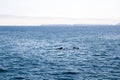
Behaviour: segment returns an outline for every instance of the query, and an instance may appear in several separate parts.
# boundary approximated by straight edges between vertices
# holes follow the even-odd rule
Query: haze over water
[[[17,0],[0,0],[0,25],[33,25],[50,24],[116,24],[120,22],[120,0],[58,0],[60,1],[54,0]]]

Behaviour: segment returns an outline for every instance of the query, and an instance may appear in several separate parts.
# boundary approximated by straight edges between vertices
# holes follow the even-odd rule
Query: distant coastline
[[[84,19],[80,18],[82,19],[77,18],[73,18],[61,17],[37,17],[23,16],[6,15],[0,15],[0,26],[3,25],[7,26],[5,25],[11,26],[9,25],[15,26],[13,25],[17,26],[16,25],[22,26],[26,25],[29,26],[33,25],[31,26],[47,25],[59,25],[57,24],[62,25],[115,25],[120,22],[120,19],[103,19],[99,18],[93,19],[95,18],[91,19],[88,18],[87,20],[86,18]]]
[[[0,27],[87,27],[85,26],[89,27],[87,26],[93,27],[97,27],[95,26],[102,27],[106,27],[104,26],[108,27],[107,26],[109,27],[114,26],[112,27],[120,26],[120,24],[113,25],[111,24],[44,24],[40,25],[0,25]]]

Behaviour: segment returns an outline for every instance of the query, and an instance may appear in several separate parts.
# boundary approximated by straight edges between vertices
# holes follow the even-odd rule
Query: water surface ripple
[[[72,27],[47,27],[43,26],[45,27],[0,27],[0,80],[120,80],[120,27],[118,26],[96,26]],[[63,47],[63,49],[56,49],[60,47]],[[73,49],[73,47],[76,47],[80,49]]]

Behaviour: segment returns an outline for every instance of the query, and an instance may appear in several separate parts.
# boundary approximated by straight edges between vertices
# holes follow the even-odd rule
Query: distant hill
[[[120,23],[118,24],[119,26],[120,24]]]
[[[120,23],[115,24],[118,25],[120,25]]]

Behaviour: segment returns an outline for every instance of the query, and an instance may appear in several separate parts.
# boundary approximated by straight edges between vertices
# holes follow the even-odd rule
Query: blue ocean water
[[[1,26],[0,29],[0,80],[120,80],[120,26],[106,26],[108,25],[102,26],[97,25],[95,26],[37,26],[25,26],[14,26],[16,27],[10,26]],[[61,47],[64,49],[57,49]]]

